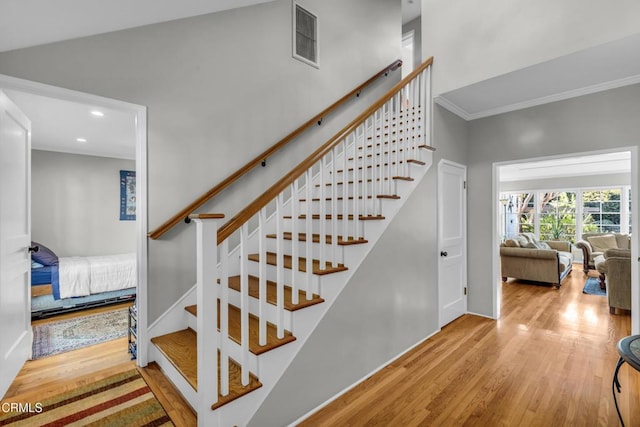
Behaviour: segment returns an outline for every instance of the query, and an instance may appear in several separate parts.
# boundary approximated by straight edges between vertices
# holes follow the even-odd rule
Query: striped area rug
[[[137,370],[133,369],[38,402],[19,402],[21,409],[16,412],[3,412],[10,407],[5,403],[0,414],[0,426],[8,425],[17,426],[87,426],[173,426],[172,422]]]

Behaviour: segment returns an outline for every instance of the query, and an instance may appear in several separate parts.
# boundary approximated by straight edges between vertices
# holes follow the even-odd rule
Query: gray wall
[[[436,107],[434,119],[441,131],[435,133],[433,144],[437,149],[431,169],[387,229],[308,340],[249,424],[255,426],[281,426],[290,423],[401,353],[405,350],[438,330],[437,235],[437,218],[436,193],[437,162],[443,158],[465,164],[466,159],[467,123],[443,108]]]
[[[469,184],[468,199],[469,212],[468,219],[468,271],[473,273],[469,278],[469,311],[491,316],[493,299],[492,286],[499,278],[492,275],[492,256],[498,250],[492,246],[492,211],[494,200],[492,192],[492,166],[494,162],[508,161],[555,155],[564,155],[620,147],[639,146],[640,140],[640,84],[625,87],[469,122],[468,179]]]
[[[32,150],[32,240],[39,242],[50,248],[59,256],[77,256],[104,255],[136,252],[136,232],[135,221],[119,221],[120,197],[119,170],[135,170],[135,161],[128,160]]]
[[[400,2],[383,0],[322,1],[307,0],[302,3],[319,16],[320,46],[320,70],[291,58],[291,0],[279,0],[270,3],[15,51],[0,54],[0,73],[74,89],[148,106],[148,212],[150,229],[154,229],[187,204],[255,156],[376,72],[401,56]],[[399,79],[399,71],[380,81],[347,108],[328,118],[305,137],[241,181],[236,187],[202,210],[226,213],[228,219],[341,127]],[[195,250],[194,227],[181,224],[160,240],[149,242],[149,320],[153,321],[195,282]]]
[[[639,29],[637,16],[640,16],[640,2],[633,0],[590,1],[572,0],[505,1],[501,0],[487,0],[480,2],[472,0],[422,0],[423,57],[434,56],[436,65],[433,76],[436,95],[548,60],[638,33]]]
[[[416,67],[422,63],[422,38],[421,17],[418,17],[402,26],[402,33],[404,34],[410,31],[414,30],[414,66]]]

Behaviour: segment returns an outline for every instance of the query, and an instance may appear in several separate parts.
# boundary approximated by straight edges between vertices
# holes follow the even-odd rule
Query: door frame
[[[499,235],[500,225],[500,166],[536,161],[557,159],[587,155],[593,155],[628,151],[632,155],[630,160],[631,166],[630,178],[631,186],[631,205],[636,208],[638,204],[640,187],[638,183],[638,146],[627,146],[594,151],[569,153],[569,154],[539,157],[492,163],[492,190],[493,194],[492,207],[492,236],[493,258],[492,262],[493,294],[493,319],[499,319],[502,296],[500,281]],[[640,248],[637,230],[639,225],[638,214],[632,214],[631,263],[631,334],[640,334],[640,286],[638,282],[640,273],[638,253]]]
[[[147,311],[147,259],[148,255],[147,234],[148,223],[147,206],[147,107],[114,99],[9,76],[0,74],[0,89],[14,90],[58,99],[73,102],[89,103],[99,107],[109,108],[131,113],[135,116],[136,154],[136,232],[137,284],[136,295],[138,318],[137,318],[139,345],[137,351],[137,366],[146,366],[148,362]]]
[[[438,255],[442,244],[441,239],[442,219],[444,215],[442,199],[443,192],[442,185],[442,181],[440,178],[440,169],[442,165],[447,165],[463,169],[465,183],[467,178],[467,166],[459,163],[444,159],[442,159],[438,162],[437,169],[437,203],[438,207],[437,218],[438,233],[437,234],[437,251],[436,255]],[[468,241],[467,224],[467,194],[465,190],[464,197],[464,206],[463,213],[464,217],[463,226],[463,241],[462,248],[464,263],[464,276],[465,282],[464,287],[468,286],[468,273],[467,269],[468,259],[467,245]],[[441,263],[441,257],[437,256],[438,263],[438,327],[442,328],[442,310],[441,291],[442,283],[440,263]],[[468,312],[468,295],[465,295],[465,312]]]

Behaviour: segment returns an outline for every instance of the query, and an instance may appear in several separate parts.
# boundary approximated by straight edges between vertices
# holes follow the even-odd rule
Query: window
[[[504,192],[500,194],[501,210],[501,220],[500,233],[503,239],[512,237],[519,233],[532,232],[542,240],[562,240],[574,242],[580,239],[583,233],[597,232],[614,233],[630,233],[632,213],[630,186],[621,187],[567,191],[562,190],[554,191]]]
[[[575,212],[576,200],[576,193],[572,192],[552,192],[548,193],[541,193],[540,217],[539,226],[539,235],[541,240],[568,240],[572,241],[576,233],[576,216]]]
[[[621,193],[620,189],[612,189],[610,190],[603,190],[583,191],[583,232],[604,232],[621,233],[621,206],[620,199]]]
[[[318,35],[317,16],[302,7],[294,0],[293,5],[293,57],[314,67],[319,68],[318,50]]]

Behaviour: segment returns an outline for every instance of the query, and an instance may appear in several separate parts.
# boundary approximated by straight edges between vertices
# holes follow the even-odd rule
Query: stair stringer
[[[345,252],[344,262],[349,270],[316,278],[320,281],[320,294],[325,301],[321,304],[315,305],[293,313],[292,332],[297,340],[263,354],[257,358],[257,368],[255,373],[264,386],[214,411],[198,415],[206,417],[204,425],[247,425],[311,335],[343,290],[394,218],[426,175],[432,164],[433,155],[431,151],[426,151],[421,158],[427,165],[411,165],[411,175],[414,181],[398,183],[398,200],[383,200],[383,210],[384,220],[365,222],[365,233],[368,243],[349,247]]]

